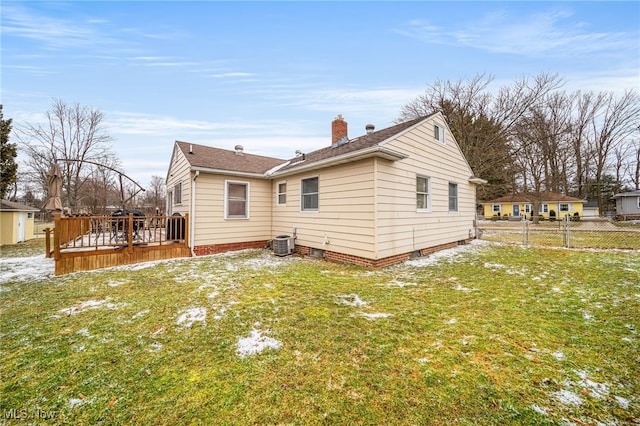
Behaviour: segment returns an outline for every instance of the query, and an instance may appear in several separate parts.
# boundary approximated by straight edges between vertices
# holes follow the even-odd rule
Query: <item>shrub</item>
[[[556,219],[556,214],[555,210],[550,210],[549,213],[549,217],[550,221],[555,221]]]

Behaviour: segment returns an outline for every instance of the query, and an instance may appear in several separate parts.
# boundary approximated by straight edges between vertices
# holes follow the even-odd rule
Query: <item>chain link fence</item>
[[[480,219],[476,220],[478,237],[484,240],[526,245],[530,245],[577,248],[624,249],[640,250],[640,222],[615,222],[608,220],[589,220],[573,221],[567,220],[553,221],[542,221],[537,224],[525,219],[520,219],[516,221],[512,220],[495,221]]]

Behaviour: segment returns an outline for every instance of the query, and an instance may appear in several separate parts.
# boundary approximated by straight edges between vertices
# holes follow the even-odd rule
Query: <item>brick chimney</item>
[[[343,119],[342,115],[338,115],[332,122],[331,128],[332,130],[332,145],[336,145],[340,141],[343,139],[346,140],[348,139],[347,132],[348,127],[347,122]]]

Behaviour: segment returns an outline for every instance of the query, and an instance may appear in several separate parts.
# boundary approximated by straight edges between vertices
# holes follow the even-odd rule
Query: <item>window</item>
[[[495,213],[500,213],[501,211],[501,205],[499,204],[496,204],[492,205],[492,212]]]
[[[434,138],[439,141],[443,143],[445,143],[445,138],[444,129],[441,127],[437,125],[434,125]]]
[[[640,197],[637,198],[637,204],[639,210],[640,208]]]
[[[418,176],[416,178],[416,196],[417,210],[422,211],[428,211],[431,209],[430,188],[430,177]]]
[[[525,213],[530,213],[528,214],[532,213],[533,209],[533,206],[530,204],[525,204]]]
[[[249,218],[249,183],[247,182],[226,181],[225,202],[225,219],[245,219]]]
[[[318,176],[313,178],[302,179],[301,184],[301,211],[318,211],[319,201],[319,180]]]
[[[34,213],[32,212],[28,212],[27,214],[27,218],[32,219],[30,218],[34,218]]]
[[[568,212],[570,211],[568,203],[560,203],[559,207],[559,211],[562,212]]]
[[[178,183],[174,186],[173,196],[174,204],[181,204],[182,202],[182,182]]]
[[[547,213],[549,212],[549,208],[548,204],[541,204],[539,208],[539,213]]]
[[[286,203],[286,198],[287,186],[286,182],[281,182],[277,184],[277,205],[285,205]]]
[[[458,211],[458,185],[454,183],[449,183],[449,211]]]

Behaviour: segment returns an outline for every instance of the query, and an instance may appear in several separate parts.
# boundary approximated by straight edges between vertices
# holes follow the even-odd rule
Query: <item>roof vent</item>
[[[299,157],[301,157],[303,154],[301,150],[296,150],[295,153],[296,158]]]
[[[193,154],[193,145],[190,144],[189,147],[189,154]]]
[[[241,145],[236,145],[235,147],[235,151],[236,155],[243,155],[243,146]]]
[[[374,132],[375,128],[376,127],[372,124],[368,124],[365,126],[366,134],[370,134]]]

